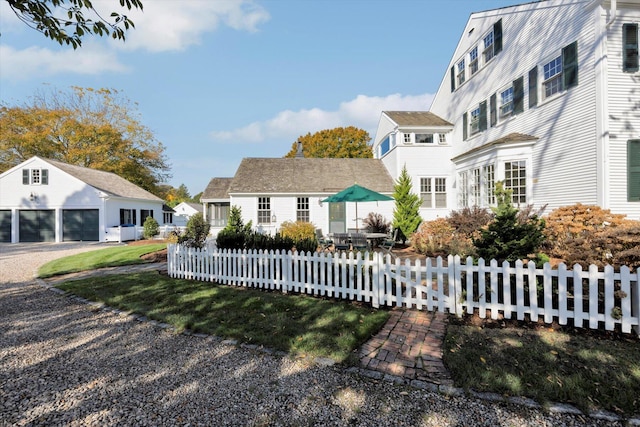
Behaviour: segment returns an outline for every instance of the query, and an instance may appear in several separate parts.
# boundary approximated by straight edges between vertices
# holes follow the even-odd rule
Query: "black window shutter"
[[[638,31],[638,24],[623,24],[623,71],[628,72],[637,72],[639,69],[639,54]]]
[[[516,114],[524,112],[524,77],[522,76],[513,81],[513,87],[514,99],[513,97],[514,104],[513,113]]]
[[[124,224],[125,223],[124,220],[125,222],[124,214],[125,210],[124,209],[120,209],[120,224]]]
[[[494,39],[494,54],[496,55],[502,51],[502,45],[503,47],[502,38],[502,21],[501,19],[495,23],[493,27]]]
[[[537,105],[538,92],[537,87],[537,83],[538,71],[537,67],[535,67],[529,71],[528,77],[529,103],[529,109]]]
[[[22,172],[22,181],[23,185],[29,185],[29,181],[30,171],[29,169],[23,169]]]
[[[136,214],[136,210],[135,209],[131,209],[131,216],[133,217],[131,221],[132,223],[133,221],[133,225],[138,225],[138,223],[137,219],[138,219]]]
[[[628,201],[640,201],[640,139],[635,140],[629,140],[627,143],[627,177]]]
[[[490,126],[493,127],[497,124],[497,95],[494,93],[490,98]]]
[[[453,65],[451,68],[451,92],[454,92],[455,90],[455,69]]]
[[[480,109],[479,120],[479,131],[483,131],[487,129],[487,103],[488,102],[484,101],[479,104]]]
[[[578,52],[577,41],[576,41],[562,48],[563,76],[564,89],[568,89],[577,85],[578,83]]]
[[[41,184],[44,185],[48,185],[48,169],[42,169],[41,172]]]
[[[463,115],[463,140],[466,140],[468,137],[468,123],[467,114],[466,111]]]

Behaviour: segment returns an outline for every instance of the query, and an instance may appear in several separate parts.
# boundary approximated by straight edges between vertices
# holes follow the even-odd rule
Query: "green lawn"
[[[444,349],[444,362],[451,372],[457,385],[461,387],[513,396],[528,396],[541,403],[550,402],[563,402],[570,403],[585,411],[602,409],[628,416],[640,416],[640,340],[633,338],[612,338],[584,331],[558,330],[548,328],[533,329],[518,327],[496,328],[482,328],[477,326],[459,325],[452,321],[448,326]]]
[[[54,260],[41,267],[38,271],[39,277],[45,278],[51,276],[107,267],[142,263],[147,262],[139,258],[143,255],[161,250],[166,248],[166,243],[150,243],[146,245],[120,246],[82,253]]]
[[[173,325],[179,330],[187,329],[289,352],[296,354],[329,357],[340,362],[346,361],[353,362],[354,351],[384,325],[389,316],[387,311],[373,309],[353,304],[299,295],[284,295],[280,293],[218,285],[207,282],[173,279],[155,272],[112,276],[67,282],[57,286],[62,289],[91,300],[103,302],[110,306],[144,315],[150,318]]]

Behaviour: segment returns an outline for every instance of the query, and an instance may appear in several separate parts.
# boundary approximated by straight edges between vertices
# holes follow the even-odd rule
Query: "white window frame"
[[[495,44],[495,40],[493,28],[482,37],[484,48],[482,54],[484,64],[488,63],[495,55],[494,48]]]
[[[309,197],[297,197],[296,202],[296,220],[303,222],[310,222],[310,208]]]
[[[493,206],[496,204],[495,195],[495,164],[489,164],[482,167],[482,172],[483,170],[482,177],[483,181],[482,185],[483,189],[483,198],[485,206]]]
[[[512,84],[506,87],[502,88],[499,92],[499,107],[498,118],[501,122],[512,116],[514,109],[514,89]]]
[[[562,53],[556,55],[552,58],[544,62],[541,67],[542,71],[542,81],[541,85],[542,99],[544,101],[553,98],[564,91],[563,78],[563,72]]]
[[[433,192],[432,177],[420,177],[420,196],[422,200],[421,207],[426,208],[433,208]]]
[[[469,76],[471,77],[472,76],[479,71],[478,45],[477,47],[477,45],[469,51],[469,64],[468,66],[469,70]]]
[[[434,134],[432,133],[419,133],[421,134],[416,133],[415,136],[415,140],[416,144],[433,144],[434,142]]]
[[[411,133],[404,133],[403,136],[403,140],[405,144],[410,144],[412,142]]]
[[[435,208],[440,209],[447,209],[447,196],[446,177],[435,177],[434,180],[434,194]]]
[[[469,135],[471,136],[476,134],[480,132],[479,126],[480,124],[480,107],[479,105],[472,109],[469,113]]]
[[[516,205],[525,204],[527,203],[527,160],[513,160],[504,162],[504,188],[512,191],[512,203]]]
[[[458,174],[459,186],[459,204],[461,208],[468,207],[469,197],[468,190],[469,192],[468,183],[468,178],[467,171],[463,171]]]
[[[424,208],[446,209],[447,205],[447,198],[446,177],[420,177],[420,195],[422,202],[421,207]]]
[[[271,197],[258,197],[257,222],[259,224],[271,224]]]
[[[480,168],[475,168],[470,171],[470,182],[471,200],[472,204],[476,206],[480,206],[481,202],[481,182],[480,178],[481,176],[480,172]]]
[[[456,78],[457,86],[458,86],[462,85],[465,81],[465,60],[463,57],[457,64],[457,69]]]
[[[446,143],[447,145],[447,137],[445,133],[440,133],[439,136],[439,144],[445,145]]]

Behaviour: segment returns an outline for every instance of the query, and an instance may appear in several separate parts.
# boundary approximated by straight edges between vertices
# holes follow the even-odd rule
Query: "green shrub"
[[[178,243],[191,247],[202,248],[204,245],[210,229],[210,224],[205,221],[202,213],[193,214],[187,223],[185,234],[178,238]]]
[[[241,208],[237,206],[232,206],[231,208],[228,222],[224,229],[226,231],[233,231],[237,233],[250,233],[252,228],[252,221],[250,221],[245,225],[243,221],[241,212]]]
[[[152,216],[147,216],[144,222],[143,227],[143,235],[146,239],[150,239],[159,234],[159,225],[157,221]]]
[[[315,237],[312,239],[302,239],[294,241],[294,246],[299,253],[305,252],[316,252],[318,246],[318,242]]]
[[[244,249],[245,245],[246,236],[244,232],[239,232],[233,229],[226,229],[221,230],[216,237],[216,246],[221,249]]]

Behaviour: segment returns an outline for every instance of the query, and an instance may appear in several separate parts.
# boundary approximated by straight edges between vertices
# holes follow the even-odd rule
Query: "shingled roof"
[[[439,127],[448,126],[453,127],[453,124],[428,111],[384,111],[383,113],[400,126],[422,126],[427,127],[432,126]]]
[[[207,200],[218,199],[229,199],[229,187],[233,179],[234,178],[225,178],[217,177],[211,179],[200,198],[201,201]]]
[[[381,193],[392,193],[394,189],[394,181],[381,161],[377,159],[347,158],[244,158],[240,164],[229,189],[229,194],[248,193],[252,194],[301,193],[331,194],[348,187],[355,183]]]
[[[131,198],[162,202],[162,199],[119,176],[113,173],[93,169],[69,164],[54,160],[48,159],[41,159],[46,162],[60,169],[70,175],[103,192],[111,196],[127,198]]]
[[[476,153],[494,146],[506,145],[515,143],[524,142],[535,142],[540,138],[533,136],[529,135],[520,133],[511,133],[505,136],[477,147],[473,148],[468,151],[457,156],[452,159],[454,161],[474,153]]]

